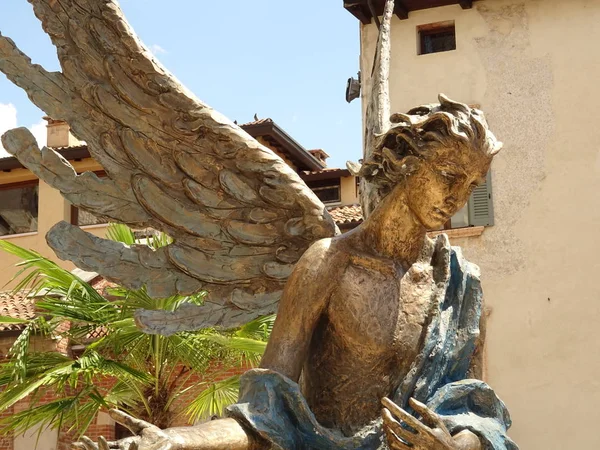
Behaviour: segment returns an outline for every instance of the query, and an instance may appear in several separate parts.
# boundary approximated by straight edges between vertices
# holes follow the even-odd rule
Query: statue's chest
[[[366,260],[355,258],[343,274],[340,287],[332,298],[328,311],[329,321],[338,336],[342,336],[347,345],[357,346],[364,353],[379,357],[396,354],[405,358],[417,354],[434,296],[433,268],[429,265],[415,264],[406,273],[392,264],[373,260]]]

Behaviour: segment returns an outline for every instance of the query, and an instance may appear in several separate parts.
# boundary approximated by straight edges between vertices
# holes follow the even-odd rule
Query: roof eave
[[[313,173],[301,173],[300,176],[304,181],[315,181],[336,178],[344,177],[348,177],[353,176],[348,169],[343,169],[339,168],[341,169],[333,170],[317,171]]]
[[[298,170],[319,171],[327,166],[314,157],[296,141],[290,136],[274,122],[267,122],[258,124],[245,125],[241,127],[251,136],[255,138],[261,136],[268,136],[274,139],[277,143],[283,147],[294,162],[298,164]]]
[[[456,4],[460,5],[464,9],[471,9],[473,6],[473,0],[435,0],[424,2],[422,6],[418,4],[415,0],[396,0],[394,8],[395,15],[402,20],[408,19],[410,12],[419,10],[428,9]],[[344,8],[364,24],[366,25],[370,24],[373,16],[368,0],[344,0]],[[383,7],[385,0],[374,1],[374,10],[377,15],[382,15]]]
[[[56,149],[57,152],[64,158],[68,160],[75,160],[88,158],[91,156],[89,150],[87,146],[76,146],[78,147]],[[14,169],[25,168],[25,167],[15,156],[0,159],[0,171],[9,171]]]

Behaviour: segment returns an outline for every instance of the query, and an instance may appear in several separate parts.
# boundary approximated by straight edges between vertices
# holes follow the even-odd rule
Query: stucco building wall
[[[352,176],[346,177],[340,177],[341,201],[341,205],[350,205],[359,203],[357,188],[357,184],[356,177]]]
[[[0,239],[7,240],[26,249],[32,249],[53,260],[57,260],[56,256],[47,244],[45,238],[47,231],[58,222],[63,220],[69,222],[71,218],[71,207],[69,202],[64,199],[59,191],[52,188],[43,181],[39,181],[38,202],[38,232],[2,236]],[[15,265],[20,259],[6,253],[2,252],[0,256],[0,290],[5,290],[13,286],[9,282],[18,271]],[[38,180],[28,169],[14,169],[9,172],[3,172],[0,178],[0,186]],[[86,158],[79,161],[70,161],[78,172],[101,170],[102,168],[97,162],[90,158]],[[93,225],[82,228],[91,233],[101,237],[105,237],[106,225]],[[75,267],[70,261],[60,261],[61,266],[70,270]]]
[[[434,102],[439,91],[463,102],[481,105],[497,137],[506,144],[492,165],[495,224],[478,237],[452,240],[461,247],[468,258],[481,266],[486,300],[491,309],[487,335],[487,379],[510,407],[514,423],[511,434],[524,450],[560,450],[580,448],[600,448],[600,435],[594,433],[600,401],[600,386],[597,381],[600,366],[600,335],[597,331],[600,314],[600,287],[598,283],[600,243],[594,232],[600,220],[600,130],[596,106],[600,101],[600,54],[595,47],[600,40],[600,0],[488,0],[475,2],[473,10],[462,10],[458,5],[414,12],[404,21],[394,18],[392,29],[392,58],[391,81],[392,111],[404,111],[421,103]],[[417,26],[455,19],[457,50],[417,56]],[[363,26],[361,64],[367,93],[376,37],[375,25]]]

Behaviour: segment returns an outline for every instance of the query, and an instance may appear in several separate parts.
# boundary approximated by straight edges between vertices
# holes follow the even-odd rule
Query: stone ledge
[[[84,225],[78,226],[83,230],[88,230],[95,229],[108,228],[109,223],[103,223],[99,224]]]
[[[436,231],[428,232],[428,237],[432,238],[440,234],[444,233],[450,238],[457,238],[476,237],[482,235],[484,231],[485,227],[483,226],[476,226],[472,227],[468,227],[452,229]]]
[[[39,232],[35,231],[33,232],[19,233],[6,235],[0,236],[0,240],[4,240],[17,239],[25,237],[34,236],[38,234],[38,233]]]

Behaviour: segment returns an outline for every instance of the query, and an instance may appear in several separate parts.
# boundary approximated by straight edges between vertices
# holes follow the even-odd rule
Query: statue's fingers
[[[389,428],[386,426],[385,433],[387,439],[387,443],[390,449],[391,450],[409,450],[413,447],[406,443]]]
[[[413,429],[417,433],[421,433],[425,434],[429,436],[433,436],[432,430],[426,425],[401,408],[393,402],[387,398],[383,398],[382,403],[387,410],[394,416],[399,420],[403,422]]]
[[[79,442],[76,442],[71,444],[71,450],[85,450],[85,446],[83,443]]]
[[[435,440],[432,433],[422,433],[418,431],[412,431],[399,422],[391,415],[390,411],[384,408],[382,414],[385,428],[389,429],[395,435],[403,440],[410,449],[431,449],[435,448]]]
[[[82,442],[86,450],[99,450],[98,445],[91,440],[91,439],[86,436],[82,436],[81,439],[81,444]]]
[[[439,415],[430,409],[424,404],[413,398],[409,398],[409,404],[418,414],[422,416],[424,423],[430,427],[435,428],[441,428],[447,432],[445,425]]]
[[[138,436],[131,436],[133,437],[129,437],[115,441],[108,441],[108,443],[109,449],[122,450],[127,450],[129,449],[129,445],[134,442],[136,442],[141,438]]]
[[[110,450],[109,444],[103,436],[100,436],[98,439],[98,444],[99,450]]]
[[[152,424],[136,418],[119,410],[115,409],[111,409],[109,412],[110,417],[117,422],[126,427],[133,433],[137,435],[145,429],[155,427]]]
[[[395,436],[399,438],[403,441],[410,447],[412,447],[417,434],[405,428],[398,422],[393,418],[391,413],[385,408],[381,412],[381,417],[383,417],[383,423],[385,429],[391,431]]]
[[[132,442],[129,446],[128,450],[138,450],[138,444],[135,440],[134,442]]]

